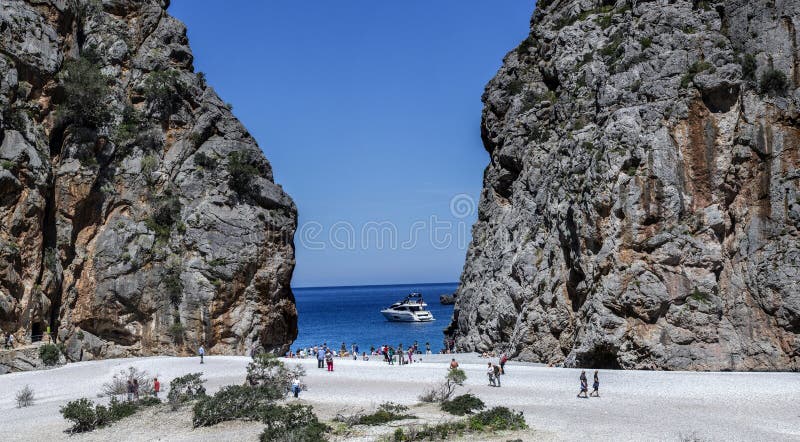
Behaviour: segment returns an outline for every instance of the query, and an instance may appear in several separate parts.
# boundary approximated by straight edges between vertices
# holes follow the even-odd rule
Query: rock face
[[[800,366],[800,94],[800,2],[757,0],[701,1],[647,1],[539,0],[528,39],[506,56],[503,66],[485,90],[482,135],[492,160],[486,171],[478,218],[459,289],[454,319],[447,331],[461,350],[507,350],[518,359],[570,366],[707,370],[798,370]]]
[[[194,68],[184,25],[167,14],[168,0],[0,0],[0,107],[2,111],[0,147],[0,329],[15,334],[19,342],[34,340],[50,328],[71,359],[156,354],[186,354],[202,343],[211,354],[243,354],[254,345],[282,352],[296,336],[296,309],[289,285],[294,266],[293,236],[296,225],[296,206],[273,180],[271,168],[252,137]]]

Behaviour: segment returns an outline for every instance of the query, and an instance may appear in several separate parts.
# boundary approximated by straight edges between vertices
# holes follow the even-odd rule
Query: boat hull
[[[388,321],[393,322],[430,322],[435,320],[429,312],[427,315],[418,315],[411,312],[403,312],[386,309],[381,311],[381,312]]]

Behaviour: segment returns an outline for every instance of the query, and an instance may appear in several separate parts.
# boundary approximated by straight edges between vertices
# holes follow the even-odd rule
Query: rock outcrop
[[[296,206],[273,180],[271,168],[253,139],[199,72],[195,74],[185,26],[166,12],[169,0],[0,0],[0,108],[2,115],[0,137],[0,328],[22,342],[35,340],[50,328],[71,359],[157,354],[184,354],[203,344],[209,353],[243,354],[254,345],[283,352],[296,336],[296,309],[289,285],[294,266],[293,234],[296,227]]]
[[[800,366],[800,55],[800,2],[764,0],[670,1],[540,0],[532,18],[530,37],[505,57],[503,67],[485,89],[482,136],[492,161],[486,170],[478,217],[459,289],[453,322],[446,331],[462,350],[507,350],[516,358],[568,366],[706,370],[798,370]]]

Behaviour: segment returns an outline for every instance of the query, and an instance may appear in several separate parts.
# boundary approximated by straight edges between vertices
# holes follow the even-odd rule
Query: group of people
[[[371,346],[369,351],[360,351],[359,345],[354,343],[349,347],[343,342],[339,350],[337,351],[327,345],[327,343],[312,347],[298,349],[294,352],[290,350],[284,355],[288,358],[296,358],[303,359],[312,357],[316,357],[318,361],[318,368],[329,367],[329,371],[333,371],[333,358],[350,358],[357,360],[369,361],[371,357],[383,357],[384,361],[390,365],[394,365],[395,361],[400,365],[411,363],[416,360],[419,361],[419,356],[424,352],[416,340],[413,345],[407,346],[405,351],[402,343],[395,347],[384,344],[378,347]],[[429,341],[425,346],[424,354],[428,355],[432,354]]]
[[[131,378],[133,379],[128,379],[126,388],[128,401],[138,401],[140,397],[140,387],[139,380],[135,378]],[[153,392],[156,398],[158,397],[160,390],[160,383],[157,377],[153,379]]]
[[[577,396],[579,398],[587,398],[590,396],[599,397],[599,374],[597,369],[594,373],[593,386],[593,391],[587,395],[588,389],[588,383],[585,370],[581,372],[580,379],[580,390]]]
[[[502,354],[499,360],[499,364],[493,364],[492,362],[488,362],[487,369],[487,373],[489,381],[489,386],[501,387],[501,383],[500,376],[505,374],[505,365],[508,360],[507,354]]]

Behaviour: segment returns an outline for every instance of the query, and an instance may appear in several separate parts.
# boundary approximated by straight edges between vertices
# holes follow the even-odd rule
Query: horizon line
[[[416,283],[403,283],[381,284],[348,285],[342,285],[308,286],[296,287],[290,286],[292,290],[309,289],[336,288],[349,288],[372,287],[381,287],[402,286],[425,285],[439,285],[460,284],[456,281],[454,282],[438,282]]]

